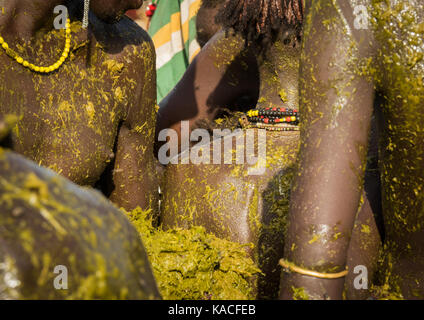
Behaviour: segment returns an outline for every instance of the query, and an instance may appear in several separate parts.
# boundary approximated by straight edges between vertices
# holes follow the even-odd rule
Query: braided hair
[[[261,45],[263,49],[275,42],[282,30],[294,29],[299,39],[301,35],[301,28],[303,21],[303,0],[226,0],[225,4],[216,17],[216,21],[222,25],[226,29],[230,28],[243,35],[247,44],[254,42]]]

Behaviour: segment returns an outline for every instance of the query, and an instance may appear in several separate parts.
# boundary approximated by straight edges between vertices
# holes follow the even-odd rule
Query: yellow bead
[[[60,58],[57,62],[52,65],[48,67],[40,67],[30,63],[19,56],[12,50],[10,50],[8,45],[0,35],[0,44],[2,48],[6,50],[7,55],[8,55],[18,63],[23,65],[23,66],[28,68],[33,71],[43,73],[49,73],[59,68],[65,62],[68,57],[71,50],[71,33],[70,26],[71,28],[70,19],[67,19],[66,30],[65,48]]]
[[[291,121],[294,121],[292,122],[296,121],[296,117],[294,116],[292,116],[291,119]]]

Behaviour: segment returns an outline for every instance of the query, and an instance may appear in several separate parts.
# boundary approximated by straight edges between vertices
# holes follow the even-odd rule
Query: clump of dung
[[[149,257],[160,293],[164,299],[171,300],[189,299],[194,300],[208,299],[219,300],[235,299],[240,300],[253,299],[252,290],[252,277],[260,272],[252,260],[246,253],[246,246],[218,238],[206,232],[203,227],[193,227],[187,230],[180,229],[164,230],[153,227],[149,212],[138,208],[127,214],[140,234]]]

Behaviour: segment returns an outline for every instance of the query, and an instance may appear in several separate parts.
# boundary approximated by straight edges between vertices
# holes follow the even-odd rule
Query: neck
[[[70,2],[65,0],[0,0],[0,4],[4,9],[2,15],[0,12],[0,34],[5,35],[11,38],[31,39],[39,30],[43,29],[50,30],[54,28],[52,21],[53,21],[54,15],[53,11],[56,6]]]

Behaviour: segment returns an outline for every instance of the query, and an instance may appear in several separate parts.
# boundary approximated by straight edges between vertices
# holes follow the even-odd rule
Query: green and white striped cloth
[[[183,75],[189,64],[200,51],[200,47],[196,39],[196,14],[201,4],[201,0],[157,0],[157,8],[152,18],[148,32],[152,38],[156,49],[157,59],[157,97],[159,102],[174,88]]]

